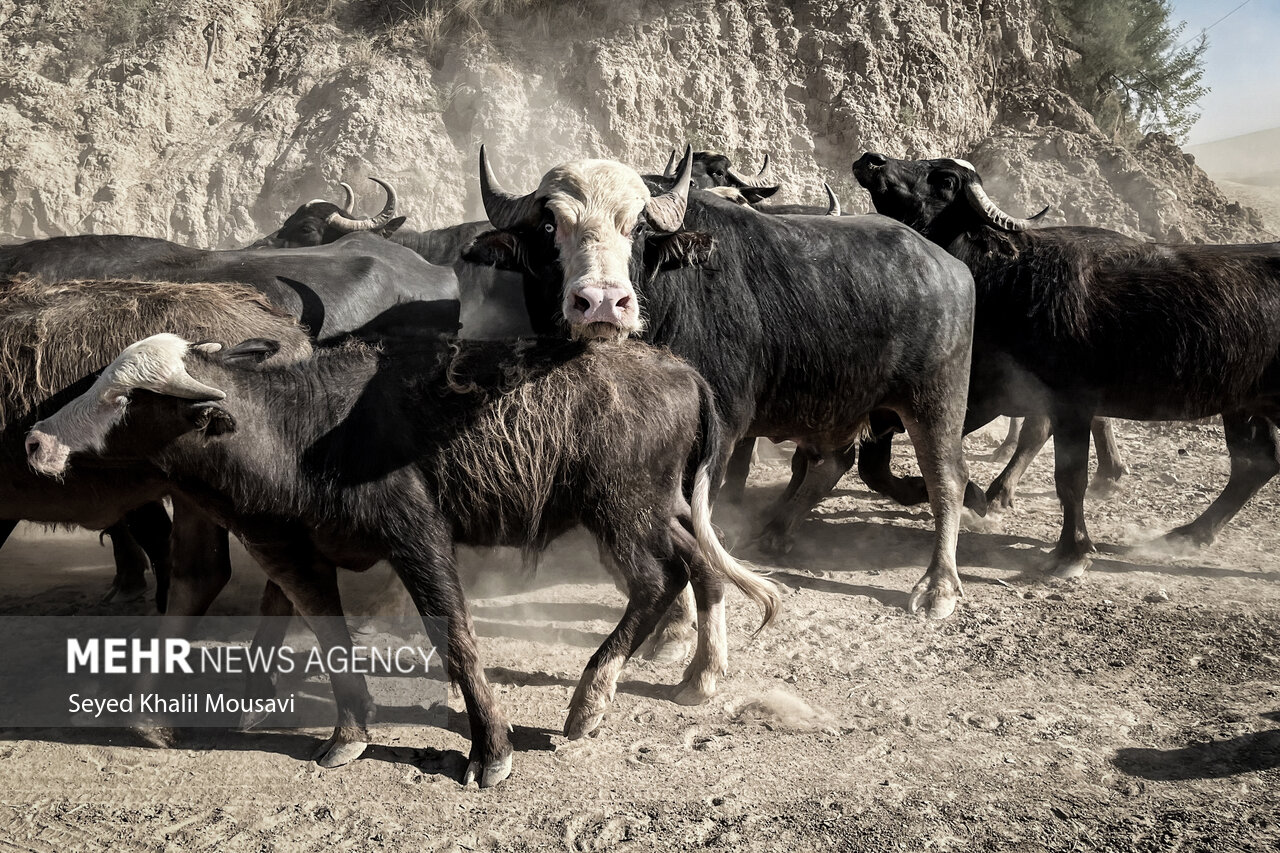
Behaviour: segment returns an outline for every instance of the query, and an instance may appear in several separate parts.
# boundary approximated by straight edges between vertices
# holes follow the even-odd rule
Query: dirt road
[[[174,750],[146,748],[125,732],[109,730],[7,730],[0,741],[0,848],[18,850],[737,850],[1280,850],[1280,491],[1269,485],[1211,548],[1181,558],[1128,553],[1125,548],[1196,514],[1225,482],[1226,457],[1218,425],[1122,425],[1118,431],[1134,471],[1119,494],[1086,507],[1101,554],[1082,581],[1046,582],[1035,568],[1060,523],[1048,453],[1029,472],[1018,503],[993,531],[962,534],[960,556],[967,597],[950,620],[928,624],[904,613],[908,591],[929,559],[929,511],[892,505],[851,477],[799,532],[796,548],[773,576],[788,589],[781,619],[753,641],[754,613],[740,597],[731,601],[731,663],[720,694],[706,706],[685,709],[665,698],[683,666],[635,661],[625,670],[616,702],[598,736],[569,744],[560,734],[569,697],[586,659],[620,615],[622,598],[598,570],[570,570],[592,550],[571,542],[548,557],[531,590],[472,599],[484,656],[514,730],[515,772],[500,788],[462,790],[466,721],[454,696],[447,728],[379,726],[363,760],[325,771],[307,760],[320,732],[191,731]],[[95,601],[110,580],[109,553],[92,536],[25,529],[0,552],[0,613],[112,612]],[[240,554],[236,585],[217,606],[228,610],[253,603],[262,576]],[[787,468],[776,461],[756,466],[750,499],[757,510],[782,487]],[[995,445],[988,435],[968,441],[974,478],[989,483],[997,468],[979,459]],[[6,653],[19,653],[21,637],[5,637]]]

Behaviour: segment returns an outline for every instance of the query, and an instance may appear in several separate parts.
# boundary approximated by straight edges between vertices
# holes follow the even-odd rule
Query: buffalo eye
[[[554,234],[556,229],[555,223],[551,222],[546,222],[543,226],[543,230],[548,234]]]

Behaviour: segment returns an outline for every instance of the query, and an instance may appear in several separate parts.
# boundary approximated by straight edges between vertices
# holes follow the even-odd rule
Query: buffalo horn
[[[517,196],[507,192],[497,185],[497,181],[487,161],[485,145],[481,145],[479,154],[480,182],[483,202],[487,217],[494,226],[501,230],[508,230],[524,225],[536,224],[540,216],[539,204],[533,192],[523,196]]]
[[[395,217],[398,198],[392,186],[382,179],[375,177],[369,178],[383,188],[387,197],[383,210],[375,217],[360,219],[349,218],[338,212],[331,213],[326,219],[327,224],[340,231],[348,233],[360,231],[370,231],[379,229],[387,224]]]
[[[1026,219],[1021,219],[1010,216],[997,207],[985,192],[980,184],[971,180],[965,186],[966,197],[972,207],[982,218],[986,223],[1001,230],[1012,232],[1019,232],[1028,229],[1033,222],[1043,217],[1048,210],[1047,206],[1034,216]]]
[[[823,186],[828,198],[829,208],[826,215],[835,216],[840,216],[842,212],[840,203],[835,193],[828,183],[824,181]]]
[[[656,230],[665,233],[673,233],[682,227],[687,205],[688,194],[691,182],[692,162],[692,149],[688,144],[677,170],[678,175],[674,187],[669,191],[649,199],[644,208],[645,215]]]
[[[728,176],[740,186],[755,188],[769,188],[777,186],[772,180],[770,175],[765,175],[770,167],[770,156],[766,154],[761,168],[756,177],[750,178],[743,176],[731,168],[727,172]]]

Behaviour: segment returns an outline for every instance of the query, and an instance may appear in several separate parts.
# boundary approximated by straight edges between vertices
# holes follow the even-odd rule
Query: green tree
[[[1186,23],[1174,19],[1169,0],[1055,0],[1057,25],[1064,43],[1080,56],[1068,70],[1068,82],[1073,94],[1115,138],[1133,137],[1140,132],[1163,131],[1182,141],[1200,116],[1196,104],[1209,91],[1202,83],[1204,54],[1209,44],[1203,35],[1184,43],[1181,39]]]

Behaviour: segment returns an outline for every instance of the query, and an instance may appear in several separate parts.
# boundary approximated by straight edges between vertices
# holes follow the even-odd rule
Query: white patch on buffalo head
[[[563,312],[574,336],[597,336],[611,332],[619,338],[642,330],[642,319],[637,297],[631,282],[629,268],[633,242],[632,234],[651,195],[637,172],[617,162],[604,160],[580,160],[558,166],[545,175],[536,193],[555,220],[555,241],[564,275]]]
[[[65,472],[70,453],[101,450],[111,429],[123,419],[133,390],[142,389],[192,400],[218,400],[226,398],[224,392],[198,382],[187,373],[183,361],[191,345],[179,336],[159,333],[129,346],[105,369],[90,389],[47,418],[35,424],[28,434],[26,447],[29,464],[38,473],[60,478]]]
[[[968,170],[976,174],[976,169],[969,161],[956,158],[943,158],[960,167]]]

